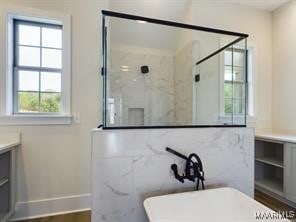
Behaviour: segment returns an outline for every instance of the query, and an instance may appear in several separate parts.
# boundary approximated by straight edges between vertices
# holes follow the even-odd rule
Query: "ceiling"
[[[209,1],[213,1],[237,3],[241,5],[263,10],[269,11],[273,11],[281,6],[291,0],[110,0],[110,9],[114,10],[123,11],[131,14],[135,14],[152,17],[161,18],[179,21],[182,21],[186,13],[191,1],[199,1],[204,2]]]
[[[140,24],[134,21],[121,20],[114,18],[110,18],[110,30],[111,41],[115,44],[129,45],[159,49],[171,50],[175,49],[179,30],[175,28],[157,25],[148,23],[149,24]],[[109,0],[109,4],[110,10],[130,14],[160,19],[180,22],[183,21],[188,12],[190,6],[191,0]],[[151,35],[151,33],[157,33],[157,35]]]
[[[162,19],[176,21],[182,21],[187,13],[190,5],[191,0],[110,0],[109,4],[110,9],[114,11],[124,12],[130,14],[138,15]]]
[[[208,2],[233,3],[262,10],[273,11],[290,0],[109,0],[110,10],[149,17],[161,19],[182,22],[188,13],[192,1]],[[133,21],[119,20],[114,18],[110,18],[110,27],[112,31],[111,40],[118,44],[135,45],[142,47],[159,48],[170,50],[175,48],[178,36],[178,30],[171,27],[165,27],[165,28],[150,24],[138,24]],[[158,33],[158,35],[151,35],[151,33]],[[133,30],[128,32],[125,30]]]
[[[235,0],[231,2],[239,3],[239,4],[247,6],[258,9],[270,11],[274,11],[275,10],[284,4],[290,1],[291,0]]]

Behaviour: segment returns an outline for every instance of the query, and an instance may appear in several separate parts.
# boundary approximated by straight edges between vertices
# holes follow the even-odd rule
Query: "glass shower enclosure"
[[[103,66],[102,70],[103,86],[103,128],[109,129],[120,128],[159,128],[182,127],[218,127],[245,126],[247,110],[247,34],[209,28],[131,15],[108,11],[102,11],[103,19],[102,26]]]

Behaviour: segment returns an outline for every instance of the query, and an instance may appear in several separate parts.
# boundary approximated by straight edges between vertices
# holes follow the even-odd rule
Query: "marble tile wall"
[[[193,87],[193,76],[192,72],[193,68],[193,41],[183,48],[175,55],[174,60],[174,92],[175,98],[174,102],[175,112],[175,118],[176,124],[181,125],[191,125],[193,122],[193,91],[192,93]]]
[[[173,55],[157,53],[154,53],[152,49],[148,51],[134,50],[127,47],[124,50],[113,47],[110,52],[110,67],[108,72],[109,76],[108,81],[108,96],[115,99],[116,113],[114,126],[119,125],[130,125],[129,120],[129,108],[139,108],[144,110],[144,125],[172,125],[174,122],[174,76]],[[149,73],[145,74],[141,74],[141,66],[145,65],[149,67]]]
[[[161,194],[178,192],[186,190],[192,190],[194,186],[193,182],[180,183],[174,177],[170,169],[170,164],[175,163],[179,166],[184,166],[184,161],[166,152],[165,149],[168,146],[181,152],[187,155],[193,152],[198,154],[203,162],[206,181],[205,179],[206,188],[221,186],[228,186],[233,187],[243,192],[252,197],[254,193],[254,129],[246,128],[193,128],[191,129],[170,129],[124,130],[102,130],[96,129],[92,133],[92,222],[143,222],[147,221],[146,215],[143,206],[143,200],[148,197]]]

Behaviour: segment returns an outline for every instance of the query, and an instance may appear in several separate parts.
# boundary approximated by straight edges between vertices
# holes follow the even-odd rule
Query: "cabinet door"
[[[285,186],[285,194],[287,199],[296,203],[296,144],[286,143],[285,146],[284,166],[285,182],[284,180]]]

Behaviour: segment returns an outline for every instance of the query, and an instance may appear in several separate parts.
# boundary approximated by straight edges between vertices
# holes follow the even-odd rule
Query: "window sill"
[[[5,116],[0,116],[0,124],[1,126],[18,125],[68,125],[72,123],[72,116],[70,115],[7,115]]]
[[[227,115],[223,114],[219,116],[219,120],[223,122],[223,121],[226,122],[231,120],[232,116],[231,115]],[[252,124],[256,123],[256,118],[253,116],[247,116],[247,120],[246,118],[247,124]],[[234,119],[237,121],[241,121],[240,122],[244,120],[245,116],[243,115],[234,115]]]

